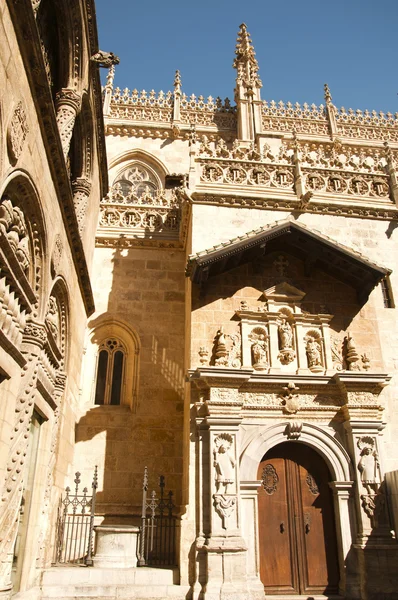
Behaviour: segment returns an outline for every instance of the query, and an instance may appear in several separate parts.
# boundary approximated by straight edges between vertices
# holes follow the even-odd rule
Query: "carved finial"
[[[330,89],[327,83],[325,83],[324,86],[324,96],[326,104],[328,105],[332,104],[332,98],[331,94]]]
[[[247,30],[246,24],[242,23],[239,29],[235,53],[236,57],[233,63],[233,67],[237,69],[237,82],[242,83],[248,87],[263,87],[258,75],[259,66],[255,57],[255,53],[250,36]]]
[[[177,69],[175,73],[174,84],[175,93],[181,93],[181,82],[182,84],[181,78],[180,71]]]

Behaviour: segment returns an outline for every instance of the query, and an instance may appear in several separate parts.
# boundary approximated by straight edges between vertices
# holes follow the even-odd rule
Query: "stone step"
[[[43,588],[78,586],[100,586],[153,585],[155,581],[157,585],[173,586],[179,583],[179,572],[178,568],[167,568],[137,567],[120,569],[116,568],[72,567],[52,567],[43,571],[42,584]]]

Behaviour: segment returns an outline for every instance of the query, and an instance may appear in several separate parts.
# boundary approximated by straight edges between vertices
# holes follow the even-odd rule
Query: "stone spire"
[[[238,139],[243,141],[252,142],[256,141],[256,134],[261,133],[262,129],[261,116],[261,103],[260,90],[262,83],[258,74],[259,68],[250,36],[244,23],[242,23],[239,29],[233,66],[237,71],[235,94],[235,100],[237,105],[238,119]]]

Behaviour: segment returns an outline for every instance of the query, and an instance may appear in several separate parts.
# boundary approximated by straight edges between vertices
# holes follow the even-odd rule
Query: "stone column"
[[[81,103],[81,96],[72,89],[65,88],[56,94],[56,113],[57,123],[60,135],[65,160],[68,155],[76,117],[80,109]]]
[[[350,518],[349,503],[352,493],[354,482],[341,482],[333,481],[328,484],[332,490],[334,503],[334,510],[336,521],[336,530],[339,549],[338,555],[339,561],[340,578],[339,591],[343,596],[348,590],[353,588],[352,582],[346,580],[346,568],[347,560],[352,544],[352,538]]]
[[[84,178],[78,178],[72,182],[73,199],[75,208],[76,215],[78,223],[80,235],[82,236],[89,198],[91,190],[91,183],[88,179]]]

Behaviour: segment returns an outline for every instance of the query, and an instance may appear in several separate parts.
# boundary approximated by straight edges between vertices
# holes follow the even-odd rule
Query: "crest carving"
[[[272,495],[276,492],[279,481],[279,477],[274,466],[269,463],[264,467],[262,475],[262,485],[265,491],[268,495]]]
[[[306,481],[307,484],[310,491],[313,495],[318,495],[319,493],[319,489],[317,484],[314,478],[311,474],[307,472]]]
[[[26,137],[29,131],[26,114],[21,101],[20,101],[15,108],[7,132],[9,156],[12,161],[17,161],[22,152]]]

